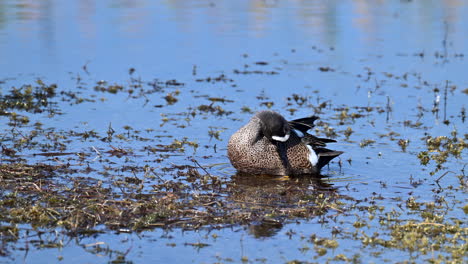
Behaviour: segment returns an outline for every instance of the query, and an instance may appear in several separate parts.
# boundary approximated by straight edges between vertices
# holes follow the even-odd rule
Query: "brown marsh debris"
[[[12,223],[28,223],[33,226],[48,228],[61,227],[76,233],[84,232],[104,224],[107,228],[118,230],[122,229],[139,230],[158,227],[180,227],[186,229],[196,229],[202,227],[217,227],[244,224],[256,221],[269,221],[282,222],[297,218],[309,218],[321,215],[331,209],[339,213],[344,211],[340,195],[330,186],[317,179],[289,179],[285,181],[268,178],[254,179],[239,175],[231,181],[224,180],[216,176],[199,172],[195,167],[189,166],[175,167],[179,180],[165,180],[149,181],[136,177],[121,177],[109,183],[83,176],[67,165],[25,164],[0,164],[0,186],[3,191],[0,195],[0,221]]]

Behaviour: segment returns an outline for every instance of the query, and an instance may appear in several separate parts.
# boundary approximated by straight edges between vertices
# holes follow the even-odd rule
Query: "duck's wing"
[[[318,160],[316,166],[319,170],[326,165],[333,159],[343,153],[342,151],[336,151],[325,148],[324,147],[327,143],[331,143],[336,142],[335,140],[326,138],[319,138],[315,136],[309,134],[305,134],[303,138],[300,140],[306,144],[312,147],[313,151],[315,151],[316,155],[318,156]]]
[[[331,160],[345,152],[340,151],[336,151],[324,148],[327,143],[333,143],[337,141],[332,139],[326,138],[320,138],[307,133],[308,130],[314,128],[314,121],[319,118],[316,116],[309,116],[311,117],[302,118],[290,121],[289,120],[289,125],[294,129],[302,132],[301,139],[302,142],[312,147],[318,157],[318,161],[316,165],[319,170],[330,162]]]
[[[319,170],[330,162],[331,160],[345,152],[331,150],[324,148],[314,148],[315,151],[318,156],[318,160],[317,165],[316,165]]]
[[[314,127],[314,121],[318,119],[318,117],[316,116],[309,116],[311,117],[302,118],[293,120],[288,122],[290,126],[294,129],[298,130],[304,134],[310,129]]]
[[[331,143],[336,142],[336,140],[325,138],[321,138],[308,134],[303,134],[305,135],[301,138],[302,142],[308,145],[309,145],[313,148],[322,147],[326,146],[327,143]]]

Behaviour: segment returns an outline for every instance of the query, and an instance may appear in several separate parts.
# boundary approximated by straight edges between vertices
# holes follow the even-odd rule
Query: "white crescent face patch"
[[[286,134],[286,135],[282,137],[278,136],[272,136],[272,139],[278,141],[282,142],[286,142],[289,139],[290,135],[291,134]]]

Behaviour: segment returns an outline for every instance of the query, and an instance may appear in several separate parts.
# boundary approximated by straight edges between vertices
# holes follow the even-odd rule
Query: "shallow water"
[[[7,115],[0,118],[2,145],[16,151],[17,157],[28,163],[71,164],[78,172],[64,177],[86,177],[103,181],[104,186],[125,177],[136,177],[144,182],[143,189],[150,192],[158,180],[141,171],[128,169],[149,166],[161,180],[188,181],[178,175],[174,166],[193,165],[202,174],[208,172],[234,188],[235,193],[220,192],[218,200],[241,212],[246,205],[254,204],[258,212],[269,206],[294,209],[295,204],[321,194],[333,201],[334,205],[315,217],[251,218],[244,222],[208,225],[193,229],[176,227],[158,228],[128,233],[125,227],[115,230],[103,224],[95,227],[103,232],[92,236],[72,236],[60,228],[42,228],[43,234],[39,240],[33,223],[22,223],[16,243],[1,239],[0,262],[37,262],[98,263],[112,260],[210,263],[285,263],[289,261],[321,262],[342,259],[341,254],[349,261],[371,262],[426,261],[439,255],[461,263],[467,257],[455,258],[450,251],[428,245],[428,253],[407,246],[373,244],[364,237],[392,238],[392,229],[384,222],[431,221],[424,211],[443,217],[431,225],[460,223],[462,234],[466,234],[466,147],[459,156],[449,155],[438,171],[434,160],[424,167],[417,155],[428,149],[425,137],[447,136],[467,140],[465,117],[468,83],[466,76],[468,49],[468,2],[460,1],[326,1],[322,3],[294,1],[142,1],[40,1],[3,1],[0,5],[0,95],[7,96],[12,88],[42,80],[46,85],[57,84],[57,93],[40,114],[15,109],[18,114],[30,118],[26,125],[13,125]],[[226,156],[226,145],[230,135],[248,120],[254,111],[270,108],[292,119],[314,114],[321,117],[315,133],[333,137],[339,142],[329,147],[346,152],[323,170],[323,180],[237,177]],[[43,123],[41,132],[27,145],[18,145],[19,140],[33,131],[35,122]],[[323,245],[315,237],[338,241],[338,246]],[[104,90],[110,85],[122,85],[116,94]],[[51,152],[73,153],[65,156],[36,155]],[[405,151],[398,143],[400,139],[410,141]],[[44,246],[44,241],[61,242],[61,246]],[[176,140],[186,142],[173,148],[169,147]],[[348,139],[344,133],[349,126],[353,131]],[[296,190],[284,196],[278,195],[279,191]],[[466,239],[458,238],[455,244],[466,244]],[[11,159],[3,152],[2,164]],[[216,190],[191,190],[217,194]],[[104,139],[112,129],[111,141]],[[422,205],[413,207],[412,199]],[[367,146],[363,140],[374,140]],[[424,243],[422,238],[412,244]]]

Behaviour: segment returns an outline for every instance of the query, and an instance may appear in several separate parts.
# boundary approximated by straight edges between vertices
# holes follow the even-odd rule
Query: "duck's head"
[[[289,139],[291,131],[289,124],[284,117],[277,113],[272,111],[262,111],[257,114],[257,116],[260,120],[262,134],[272,142],[276,141],[279,142],[285,142]]]

